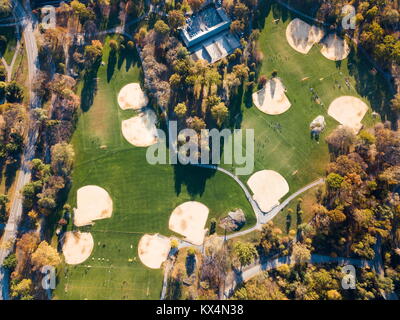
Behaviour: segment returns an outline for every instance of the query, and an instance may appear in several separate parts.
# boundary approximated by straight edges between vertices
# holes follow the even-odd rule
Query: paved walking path
[[[271,259],[263,263],[258,263],[252,266],[246,268],[240,272],[233,272],[228,276],[226,281],[224,294],[225,298],[229,298],[233,294],[236,287],[242,283],[249,280],[257,275],[262,272],[271,270],[275,269],[284,264],[291,264],[291,257],[289,256],[282,257]],[[370,260],[347,258],[340,257],[334,258],[327,256],[312,254],[309,263],[315,264],[334,263],[342,266],[345,265],[351,265],[359,267],[364,267],[368,266],[372,268],[374,264],[374,261]]]

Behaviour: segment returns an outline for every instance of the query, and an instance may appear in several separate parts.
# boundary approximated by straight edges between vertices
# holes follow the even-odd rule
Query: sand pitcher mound
[[[194,201],[190,201],[182,204],[175,208],[170,217],[169,222],[169,229],[184,236],[185,236],[185,240],[192,243],[196,245],[200,245],[203,243],[205,235],[207,229],[204,229],[206,223],[208,218],[209,210],[205,205],[199,202]]]
[[[95,224],[93,221],[108,218],[112,216],[113,205],[112,200],[107,191],[100,187],[96,186],[87,186],[80,188],[77,192],[77,207],[74,211],[74,224],[78,227]]]
[[[159,269],[163,263],[167,258],[171,248],[170,239],[162,236],[158,234],[153,235],[145,234],[140,240],[138,246],[138,254],[140,259],[143,264],[152,269]]]
[[[334,100],[329,107],[328,114],[340,123],[345,126],[349,127],[354,130],[355,133],[357,133],[361,130],[362,126],[361,122],[368,110],[368,105],[358,98],[350,96],[343,96]]]
[[[342,39],[335,34],[331,34],[324,39],[323,39],[321,43],[322,45],[321,53],[328,59],[330,60],[337,61],[343,60],[347,58],[350,52],[350,48],[346,41]]]
[[[264,88],[257,92],[253,94],[253,102],[259,110],[267,114],[272,115],[278,115],[283,113],[287,111],[291,106],[291,104],[285,93],[286,91],[285,87],[283,86],[282,81],[278,78],[273,78],[267,82]]]
[[[157,143],[158,139],[158,135],[156,126],[157,118],[156,114],[151,110],[147,109],[136,116],[122,122],[122,133],[125,139],[131,144],[137,147],[147,147]]]
[[[293,49],[303,54],[307,54],[311,49],[314,44],[318,43],[324,37],[324,32],[320,27],[312,26],[300,19],[296,18],[290,22],[286,30],[286,37],[289,44]]]
[[[289,186],[285,178],[278,173],[274,171],[270,170],[264,170],[255,173],[250,177],[247,183],[253,193],[253,198],[257,203],[260,208],[263,212],[268,212],[278,205],[281,198],[289,192]]]
[[[125,110],[130,109],[137,110],[147,106],[148,104],[148,98],[141,88],[139,83],[131,83],[122,88],[118,96],[118,102],[121,109]]]
[[[64,243],[62,249],[65,259],[65,263],[73,265],[82,263],[89,258],[92,252],[94,245],[94,241],[91,233],[71,232],[71,231],[65,233],[64,239]]]

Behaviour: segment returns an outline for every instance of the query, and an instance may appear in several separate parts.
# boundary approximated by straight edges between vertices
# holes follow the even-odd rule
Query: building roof
[[[217,8],[212,4],[205,7],[198,12],[187,19],[187,23],[185,28],[181,30],[181,35],[184,42],[187,47],[191,47],[199,43],[209,37],[229,28],[231,23],[231,21],[222,8]]]
[[[223,9],[215,6],[214,3],[206,6],[197,13],[188,18],[186,27],[181,30],[181,36],[183,41],[191,53],[194,60],[198,60],[202,59],[206,60],[210,63],[213,63],[232,53],[235,49],[240,47],[240,42],[238,38],[229,31],[231,21]]]

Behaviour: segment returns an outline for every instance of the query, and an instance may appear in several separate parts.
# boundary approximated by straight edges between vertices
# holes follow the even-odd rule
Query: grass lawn
[[[17,40],[15,32],[16,31],[14,27],[0,27],[0,35],[2,35],[6,37],[7,41],[7,45],[0,53],[1,56],[6,60],[7,64],[11,64],[12,59],[15,53],[15,49],[17,44]]]
[[[117,96],[120,89],[128,83],[140,81],[140,69],[135,62],[123,61],[109,62],[116,67],[111,71],[108,63],[109,49],[106,45],[103,58],[106,63],[99,68],[96,81],[97,91],[91,106],[85,105],[73,138],[73,143],[76,154],[76,162],[73,174],[73,184],[67,200],[72,206],[76,206],[76,192],[79,187],[92,184],[101,186],[109,192],[113,200],[114,208],[112,218],[96,222],[95,226],[83,228],[92,232],[95,242],[95,249],[89,259],[79,266],[63,265],[59,270],[59,283],[54,293],[54,299],[159,299],[163,276],[161,270],[150,270],[142,264],[137,256],[137,245],[143,233],[160,233],[167,236],[173,234],[168,228],[169,216],[176,206],[188,200],[197,200],[208,206],[210,210],[209,218],[225,216],[230,209],[242,208],[246,214],[248,227],[255,224],[255,216],[240,187],[229,177],[209,170],[189,168],[175,168],[169,165],[152,166],[146,162],[146,148],[136,148],[126,142],[121,133],[121,121],[134,115],[133,111],[122,111],[117,104]],[[83,101],[89,101],[87,89],[82,88]],[[135,259],[133,263],[129,263],[127,259]]]
[[[317,201],[317,192],[324,186],[317,186],[307,191],[300,196],[290,202],[290,203],[280,214],[276,216],[273,220],[274,225],[282,230],[283,235],[288,235],[290,230],[296,230],[300,224],[310,222],[313,217],[312,212],[312,207]],[[300,207],[300,211],[303,211],[303,214],[299,215],[297,213],[297,208],[300,198],[302,201]]]
[[[389,97],[381,88],[376,88],[377,83],[385,83],[378,74],[367,79],[360,76],[360,67],[365,72],[371,71],[372,67],[353,52],[349,58],[341,62],[330,61],[321,54],[319,46],[314,46],[308,55],[301,54],[292,49],[287,42],[285,34],[286,28],[293,17],[275,23],[273,19],[282,18],[271,10],[266,18],[265,26],[260,35],[259,44],[264,56],[259,75],[270,77],[274,70],[282,80],[287,89],[287,95],[292,104],[291,108],[284,114],[273,116],[267,115],[258,110],[252,103],[251,92],[244,92],[241,109],[242,115],[238,118],[240,127],[244,129],[255,129],[255,146],[254,151],[255,171],[267,169],[275,170],[284,176],[288,182],[292,193],[323,175],[325,166],[329,160],[328,146],[325,142],[325,138],[338,124],[334,119],[327,115],[327,111],[330,104],[335,98],[346,95],[354,96],[360,98],[377,111],[381,111],[382,98],[377,99],[376,94]],[[323,115],[327,123],[327,127],[321,136],[319,142],[311,139],[309,125],[318,115]],[[371,115],[373,109],[370,109],[363,121],[366,126],[372,125],[374,121]],[[320,104],[313,99],[313,94],[310,88],[314,89],[319,98]],[[242,176],[243,181],[247,182],[249,176]],[[351,87],[346,86],[345,78],[349,81]]]

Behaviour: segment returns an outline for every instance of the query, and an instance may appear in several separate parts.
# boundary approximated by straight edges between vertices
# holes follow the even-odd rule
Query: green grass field
[[[97,93],[91,106],[81,115],[73,140],[76,156],[76,162],[73,174],[73,185],[68,197],[68,203],[76,206],[76,190],[83,186],[93,184],[105,188],[111,195],[114,205],[113,218],[96,222],[93,227],[83,228],[92,231],[95,241],[95,250],[86,262],[76,267],[64,265],[59,271],[59,283],[54,295],[55,299],[159,299],[162,281],[162,270],[151,270],[140,263],[139,258],[131,264],[128,260],[137,258],[137,245],[143,233],[160,233],[167,236],[173,234],[168,228],[168,220],[171,213],[176,206],[186,201],[197,200],[208,206],[210,210],[209,218],[225,216],[231,209],[242,208],[247,216],[247,228],[255,224],[255,216],[240,187],[230,178],[222,174],[203,169],[177,169],[169,165],[150,166],[145,159],[146,148],[136,148],[126,142],[121,133],[121,121],[132,116],[134,112],[121,110],[117,103],[118,92],[126,84],[140,81],[140,69],[136,64],[127,68],[127,61],[117,62],[112,78],[107,81],[111,73],[107,63],[99,69],[97,76]],[[108,62],[108,47],[104,51],[103,61]],[[82,92],[88,93],[82,87]]]
[[[99,221],[89,229],[95,240],[95,250],[86,262],[78,266],[62,266],[59,270],[59,283],[54,293],[54,299],[159,299],[162,277],[162,270],[151,270],[143,266],[137,257],[137,243],[144,233],[160,233],[167,236],[172,234],[168,229],[169,215],[176,206],[187,200],[199,200],[210,208],[210,218],[224,216],[230,209],[243,208],[247,217],[247,228],[255,223],[255,217],[239,186],[227,176],[207,170],[178,168],[167,165],[150,166],[145,160],[146,149],[133,147],[124,140],[120,129],[121,121],[132,116],[134,112],[121,110],[117,103],[117,94],[124,85],[141,80],[140,68],[135,61],[109,60],[109,49],[106,45],[103,59],[104,63],[98,71],[96,83],[88,89],[82,88],[83,110],[73,140],[76,156],[76,163],[73,175],[73,185],[66,202],[76,206],[76,189],[89,184],[99,185],[109,191],[114,203],[113,218]],[[275,69],[287,88],[292,107],[287,113],[277,116],[269,116],[261,112],[246,99],[250,94],[244,95],[239,126],[255,130],[255,171],[266,169],[276,170],[287,179],[292,193],[324,174],[324,168],[329,159],[328,147],[323,139],[338,123],[327,115],[327,108],[335,98],[345,95],[360,97],[377,111],[383,111],[384,99],[378,99],[386,96],[379,84],[379,75],[370,75],[371,67],[354,51],[348,59],[339,63],[325,59],[315,46],[309,55],[298,54],[286,42],[285,31],[290,19],[273,22],[277,18],[271,10],[268,16],[259,40],[264,56],[260,74],[270,75]],[[327,127],[318,143],[310,138],[309,124],[317,115],[325,115]],[[273,221],[285,231],[287,213],[283,212]],[[314,89],[323,105],[314,102],[310,88]],[[365,124],[369,127],[373,122],[370,110],[365,119]],[[96,94],[92,103],[88,94],[95,89]],[[289,228],[295,228],[295,216]],[[349,89],[345,83],[346,77],[351,85]],[[313,197],[312,191],[304,198]],[[244,182],[250,176],[242,176]],[[311,218],[305,214],[304,221]],[[231,171],[233,166],[225,166]],[[129,264],[128,259],[135,260]]]
[[[319,46],[314,46],[308,55],[301,54],[292,49],[287,42],[285,34],[286,28],[291,19],[274,23],[274,19],[279,18],[272,9],[266,19],[265,26],[259,39],[259,44],[264,56],[259,75],[270,77],[274,70],[282,80],[287,89],[287,95],[292,104],[291,108],[284,114],[273,116],[267,115],[258,110],[251,102],[251,93],[244,93],[241,109],[242,115],[241,128],[255,129],[255,146],[254,150],[255,166],[255,171],[266,169],[275,170],[284,176],[288,182],[290,187],[289,195],[324,174],[324,169],[329,159],[328,147],[324,138],[339,124],[326,114],[330,103],[336,98],[346,95],[354,96],[360,98],[370,106],[374,103],[377,111],[382,111],[377,103],[383,104],[384,100],[376,98],[371,92],[384,94],[376,88],[377,83],[385,83],[377,74],[374,78],[360,80],[360,72],[358,68],[362,68],[365,73],[373,68],[364,61],[353,52],[349,58],[339,63],[324,58],[320,52]],[[320,138],[319,143],[311,139],[309,125],[318,115],[323,115],[327,123],[327,127]],[[362,122],[369,127],[373,122],[371,109]],[[318,96],[321,103],[315,102],[310,88],[314,89]],[[250,176],[242,176],[243,181],[247,181]],[[350,82],[350,87],[346,86],[345,78]]]

